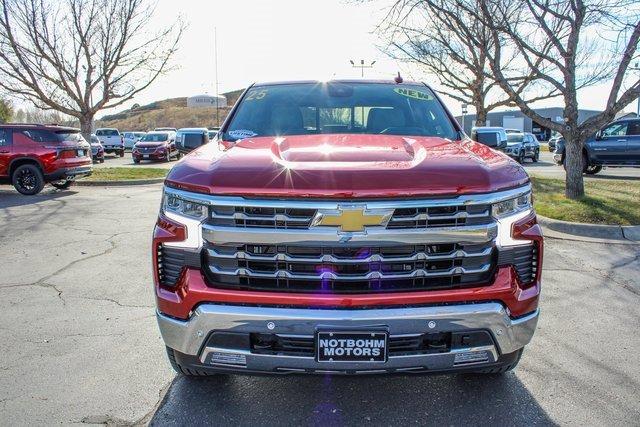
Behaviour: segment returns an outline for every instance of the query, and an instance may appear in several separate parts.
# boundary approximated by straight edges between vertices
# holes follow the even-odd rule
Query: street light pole
[[[373,66],[376,62],[375,60],[373,61],[369,64],[365,64],[365,60],[361,59],[359,64],[356,65],[354,61],[350,59],[350,62],[353,68],[360,68],[361,70],[361,77],[364,77],[364,69],[367,68],[373,68]]]
[[[466,104],[462,104],[462,129],[466,134],[465,127],[465,116],[467,113],[467,106]]]
[[[640,95],[637,100],[637,109],[636,113],[637,117],[640,117]],[[630,67],[631,70],[640,71],[640,62],[636,62],[635,65],[635,66]]]

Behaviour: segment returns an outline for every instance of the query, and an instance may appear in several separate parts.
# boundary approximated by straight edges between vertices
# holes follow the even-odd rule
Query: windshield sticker
[[[229,136],[235,139],[243,139],[255,136],[259,135],[258,134],[250,130],[240,129],[238,130],[233,130],[228,132]]]
[[[400,88],[395,88],[393,91],[403,96],[415,99],[428,101],[432,101],[434,98],[430,94],[416,90],[412,89]]]
[[[244,99],[245,101],[260,100],[266,97],[267,93],[267,90],[263,89],[259,89],[261,90],[254,90],[250,91]]]

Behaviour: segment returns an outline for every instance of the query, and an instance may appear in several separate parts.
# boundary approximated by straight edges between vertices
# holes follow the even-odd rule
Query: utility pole
[[[219,97],[218,74],[218,63],[217,40],[217,27],[214,27],[214,55],[215,77],[215,85],[216,107],[216,126],[220,126],[219,117]]]
[[[359,64],[355,64],[354,60],[350,60],[350,62],[353,68],[360,68],[361,70],[361,77],[364,77],[364,69],[367,68],[373,68],[373,66],[376,62],[375,60],[373,61],[369,64],[365,64],[365,60],[361,59]]]

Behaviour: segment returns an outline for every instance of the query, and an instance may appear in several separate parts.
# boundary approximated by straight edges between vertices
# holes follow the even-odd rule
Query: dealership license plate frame
[[[146,154],[144,156],[143,154],[143,159],[149,159],[150,157],[150,155]]]
[[[321,330],[315,332],[314,340],[316,361],[320,363],[386,363],[388,359],[388,351],[389,335],[388,331],[382,330],[369,331],[355,330]],[[340,357],[331,357],[321,355],[320,340],[324,338],[330,339],[334,338],[339,339],[384,339],[384,347],[381,356],[375,357],[350,357],[346,358]]]

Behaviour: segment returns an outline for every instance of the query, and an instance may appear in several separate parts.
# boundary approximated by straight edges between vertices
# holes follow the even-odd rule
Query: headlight
[[[185,200],[173,194],[164,193],[162,207],[163,211],[170,212],[193,219],[201,220],[207,217],[207,205]]]
[[[500,218],[512,215],[519,212],[531,209],[531,192],[528,192],[520,196],[496,203],[492,205],[492,216],[496,218]]]

